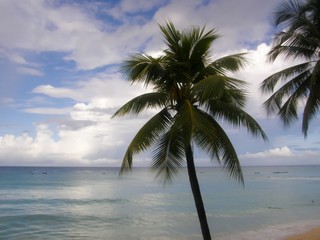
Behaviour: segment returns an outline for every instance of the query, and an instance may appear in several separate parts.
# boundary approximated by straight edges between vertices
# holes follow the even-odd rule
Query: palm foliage
[[[251,134],[267,139],[264,133],[256,121],[243,109],[245,102],[246,94],[244,90],[245,82],[241,80],[228,77],[226,73],[236,71],[245,66],[246,61],[243,54],[237,54],[228,56],[212,61],[210,55],[210,48],[212,44],[218,37],[217,33],[213,30],[205,32],[205,28],[193,27],[182,32],[178,31],[171,22],[159,27],[168,46],[161,57],[155,58],[147,54],[132,54],[124,63],[122,69],[132,83],[139,82],[153,86],[154,92],[144,94],[133,99],[124,105],[115,113],[113,117],[129,114],[137,114],[148,108],[163,109],[147,122],[136,135],[129,146],[123,160],[121,173],[132,168],[132,154],[137,154],[153,146],[157,146],[153,153],[152,168],[157,171],[157,176],[163,176],[164,181],[171,180],[173,176],[184,163],[184,148],[191,143],[195,143],[201,148],[208,152],[212,159],[217,160],[230,171],[231,176],[238,180],[243,182],[239,161],[232,145],[226,134],[217,121],[224,120],[236,126],[245,126]]]
[[[286,127],[294,121],[298,119],[298,108],[300,103],[304,103],[304,107],[302,119],[302,130],[305,137],[307,136],[310,121],[316,114],[319,110],[320,104],[320,0],[314,0],[300,1],[294,0],[290,0],[287,2],[283,3],[275,13],[275,25],[283,29],[275,35],[272,48],[268,54],[268,60],[272,62],[282,55],[286,59],[296,59],[301,61],[301,63],[278,72],[265,79],[261,85],[262,93],[273,93],[264,104],[268,114],[277,113]]]
[[[245,54],[236,54],[213,60],[210,54],[210,48],[219,35],[213,30],[205,31],[205,28],[192,27],[179,32],[172,23],[168,23],[159,27],[167,45],[161,56],[156,58],[144,53],[140,54],[132,54],[123,64],[122,69],[131,83],[140,82],[153,88],[153,92],[144,94],[133,99],[125,104],[115,113],[113,117],[129,114],[138,114],[145,109],[152,108],[159,109],[158,113],[145,123],[132,140],[124,156],[120,174],[131,169],[134,155],[153,147],[153,153],[151,167],[155,172],[156,178],[164,183],[170,182],[178,171],[187,164],[190,182],[195,199],[204,239],[211,239],[207,223],[193,160],[193,150],[194,145],[207,152],[210,158],[217,161],[228,171],[231,177],[243,183],[243,177],[238,157],[234,148],[229,138],[218,122],[225,121],[237,127],[244,126],[255,136],[260,136],[266,140],[266,135],[258,124],[244,109],[246,94],[244,90],[245,85],[244,81],[226,76],[230,72],[237,71],[246,65]]]

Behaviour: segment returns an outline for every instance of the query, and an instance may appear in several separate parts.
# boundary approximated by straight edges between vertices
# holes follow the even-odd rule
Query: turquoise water
[[[143,239],[165,240],[170,239],[201,239],[200,229],[186,171],[182,171],[170,186],[162,186],[154,181],[152,173],[143,168],[134,169],[133,173],[118,178],[118,169],[108,168],[55,168],[33,167],[0,167],[0,239],[130,239],[134,240]],[[198,174],[208,219],[212,234],[217,239],[249,239],[276,239],[289,233],[315,225],[320,225],[320,166],[285,166],[281,167],[244,167],[245,187],[232,181],[218,168],[198,168]]]

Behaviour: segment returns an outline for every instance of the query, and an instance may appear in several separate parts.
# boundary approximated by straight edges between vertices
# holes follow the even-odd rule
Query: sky
[[[242,165],[289,165],[320,164],[319,116],[312,120],[307,140],[301,132],[301,119],[288,128],[284,128],[277,116],[268,116],[262,106],[263,101],[269,96],[259,93],[259,86],[264,79],[273,73],[294,64],[279,58],[275,63],[268,63],[265,57],[270,48],[274,31],[272,15],[281,0],[148,0],[98,0],[0,0],[0,166],[120,166],[127,147],[136,132],[155,111],[150,111],[138,116],[111,119],[112,114],[127,101],[136,96],[149,90],[140,85],[131,85],[119,71],[119,65],[132,53],[158,54],[166,48],[158,26],[170,20],[180,29],[186,28],[193,25],[204,26],[209,30],[214,28],[221,36],[213,45],[212,53],[214,58],[235,53],[246,52],[249,62],[248,66],[233,76],[248,82],[248,96],[246,111],[257,120],[267,134],[270,141],[266,142],[247,133],[246,129],[223,125],[238,154]],[[134,157],[134,166],[150,166],[151,151]],[[198,166],[213,165],[205,154],[196,150],[195,159]]]

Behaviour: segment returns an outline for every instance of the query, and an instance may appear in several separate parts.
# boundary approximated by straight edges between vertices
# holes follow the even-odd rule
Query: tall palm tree
[[[120,174],[126,171],[131,170],[133,155],[154,147],[151,169],[155,170],[156,178],[166,183],[170,181],[186,162],[191,187],[204,239],[211,239],[196,172],[193,155],[193,146],[196,145],[208,153],[211,158],[218,161],[229,173],[231,177],[243,183],[243,177],[238,157],[234,148],[226,133],[217,121],[224,120],[236,126],[244,125],[253,135],[266,139],[266,135],[255,120],[247,113],[243,109],[245,102],[244,82],[226,75],[230,71],[237,71],[246,64],[243,54],[237,54],[225,57],[212,61],[209,52],[211,45],[219,37],[214,30],[205,32],[205,28],[193,27],[179,32],[172,23],[168,22],[160,27],[167,46],[160,57],[153,57],[147,54],[133,54],[123,63],[123,69],[131,83],[142,82],[146,86],[152,86],[154,91],[140,95],[125,104],[112,117],[128,114],[138,114],[148,108],[155,108],[159,110],[138,132],[130,144],[125,154],[121,167]]]
[[[298,59],[302,61],[301,63],[273,74],[264,80],[261,85],[262,92],[267,93],[273,93],[264,104],[268,114],[277,113],[285,126],[290,125],[293,121],[298,119],[298,104],[303,102],[304,106],[302,124],[302,132],[306,138],[310,120],[314,117],[319,110],[320,104],[320,0],[314,0],[299,1],[295,0],[290,0],[287,2],[283,3],[275,13],[275,25],[283,29],[275,35],[272,48],[268,54],[268,60],[272,62],[280,56],[282,56],[286,59]]]

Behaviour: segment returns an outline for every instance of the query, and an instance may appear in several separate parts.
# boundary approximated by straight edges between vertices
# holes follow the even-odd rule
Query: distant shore
[[[284,238],[283,240],[320,240],[320,227],[317,227],[303,233],[298,234]]]

